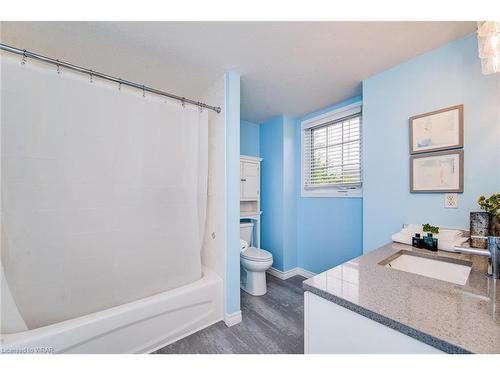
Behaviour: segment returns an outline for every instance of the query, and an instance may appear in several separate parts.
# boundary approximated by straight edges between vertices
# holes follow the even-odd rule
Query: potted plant
[[[423,224],[423,231],[429,233],[435,234],[439,234],[439,227],[431,225],[432,224],[426,223],[428,224]]]
[[[480,196],[478,200],[479,206],[490,215],[490,234],[493,236],[500,236],[500,193],[496,193],[487,198],[483,197],[485,196]]]
[[[496,236],[500,236],[500,193],[496,193],[487,198],[484,196],[480,196],[478,200],[479,207],[485,212],[470,212],[470,232],[471,236],[486,236],[491,235]],[[479,239],[471,239],[471,247],[487,248],[487,241]]]

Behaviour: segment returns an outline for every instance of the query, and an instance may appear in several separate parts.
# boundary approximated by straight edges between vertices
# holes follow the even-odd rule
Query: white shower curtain
[[[205,217],[207,189],[207,110],[200,112],[198,108],[165,101],[165,99],[142,93],[95,80],[66,71],[59,76],[54,67],[30,62],[21,66],[19,57],[1,56],[2,204],[2,238],[1,259],[10,291],[20,313],[29,329],[47,325],[139,299],[193,282],[201,277],[201,247]]]

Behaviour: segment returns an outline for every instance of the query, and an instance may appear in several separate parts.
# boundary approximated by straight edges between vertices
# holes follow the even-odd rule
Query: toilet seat
[[[269,252],[265,250],[258,248],[252,247],[248,247],[247,249],[241,252],[241,257],[252,261],[261,261],[263,262],[272,260],[272,254]]]

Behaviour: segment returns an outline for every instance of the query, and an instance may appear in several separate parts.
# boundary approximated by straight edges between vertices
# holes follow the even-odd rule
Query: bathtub
[[[0,344],[2,353],[149,353],[221,320],[223,316],[223,288],[221,278],[208,268],[203,268],[203,278],[193,283],[132,302],[80,317],[23,332],[1,335]]]

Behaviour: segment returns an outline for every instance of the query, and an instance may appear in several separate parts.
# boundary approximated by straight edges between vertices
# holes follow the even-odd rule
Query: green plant
[[[492,194],[489,198],[485,198],[485,196],[480,196],[478,200],[478,203],[481,209],[493,215],[494,216],[498,215],[500,212],[500,193],[494,193],[496,194]]]
[[[439,232],[439,227],[431,225],[432,224],[426,223],[428,224],[423,224],[423,231],[429,233],[438,234]]]

